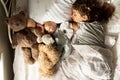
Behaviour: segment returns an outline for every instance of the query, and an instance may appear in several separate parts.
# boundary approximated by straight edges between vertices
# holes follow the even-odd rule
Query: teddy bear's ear
[[[24,11],[21,11],[20,14],[24,16],[26,16]]]

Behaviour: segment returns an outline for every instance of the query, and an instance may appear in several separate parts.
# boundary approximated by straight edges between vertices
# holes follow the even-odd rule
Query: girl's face
[[[72,9],[72,18],[74,22],[81,22],[89,20],[87,19],[89,18],[85,15],[82,16],[78,10]]]

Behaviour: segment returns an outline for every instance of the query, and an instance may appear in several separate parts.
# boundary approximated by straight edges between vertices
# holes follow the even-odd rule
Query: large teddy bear
[[[11,17],[6,19],[6,21],[9,26],[12,30],[14,32],[12,36],[12,47],[15,48],[16,48],[17,45],[21,46],[21,48],[23,52],[24,59],[27,64],[33,64],[37,59],[39,54],[38,49],[38,44],[36,40],[37,40],[37,36],[31,31],[36,29],[34,27],[35,25],[34,20],[31,19],[27,17],[23,11],[21,11],[21,12],[15,15],[11,16]]]
[[[36,61],[38,61],[40,65],[39,71],[41,76],[51,78],[49,77],[53,77],[56,71],[56,67],[55,67],[59,60],[61,55],[61,52],[56,49],[54,43],[55,45],[55,41],[53,37],[52,36],[53,32],[54,33],[56,29],[56,24],[53,22],[49,21],[44,23],[43,25],[36,22],[34,20],[27,17],[24,12],[20,12],[19,14],[14,15],[9,18],[6,19],[7,24],[8,24],[13,31],[15,33],[12,36],[12,46],[14,49],[17,45],[21,46],[21,50],[22,49],[25,62],[29,64],[33,64]]]

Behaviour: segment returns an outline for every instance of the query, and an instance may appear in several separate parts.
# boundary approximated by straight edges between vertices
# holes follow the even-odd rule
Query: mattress
[[[59,6],[55,5],[57,4],[61,1],[61,5],[66,5],[67,7],[71,7],[71,4],[76,0],[68,0],[68,2],[69,4],[64,3],[63,0],[57,1],[58,0],[29,0],[28,2],[24,0],[16,0],[16,9],[14,10],[13,11],[14,14],[22,10],[23,10],[27,11],[30,17],[34,19],[34,20],[38,22],[43,23],[46,21],[50,20],[55,21],[58,23],[64,22],[70,18],[70,16],[67,16],[71,14],[66,12],[71,10],[63,7],[62,8],[63,10],[59,10]],[[63,76],[64,72],[57,72],[56,77],[53,79],[47,79],[39,76],[38,69],[39,65],[38,62],[36,62],[32,65],[28,65],[24,63],[24,61],[21,48],[18,45],[17,48],[15,50],[15,56],[13,64],[14,74],[14,80],[74,80],[72,79],[65,79],[67,78]],[[105,43],[112,51],[114,55],[114,59],[113,64],[114,62],[114,67],[113,69],[114,73],[113,80],[120,80],[120,30],[120,26],[117,25],[120,24],[120,19],[118,15],[120,13],[116,11],[117,13],[117,14],[113,16],[112,20],[113,20],[118,20],[117,24],[112,21],[110,22],[112,23],[108,23],[106,30],[106,36]],[[117,0],[113,1],[113,0],[111,1],[115,4],[120,0]],[[117,26],[117,28],[110,26],[112,27],[107,27],[112,24],[115,26]],[[57,7],[58,13],[57,15],[53,15],[53,14],[57,14],[55,13]],[[59,16],[60,16],[59,21],[57,18]],[[66,15],[62,15],[62,18],[61,15],[63,13]],[[116,19],[116,15],[118,18]],[[28,5],[30,6],[25,6]],[[61,11],[65,11],[63,12]],[[61,14],[59,14],[60,12]],[[116,6],[117,8],[117,5]],[[64,17],[65,16],[67,17]],[[64,78],[61,78],[62,77]]]

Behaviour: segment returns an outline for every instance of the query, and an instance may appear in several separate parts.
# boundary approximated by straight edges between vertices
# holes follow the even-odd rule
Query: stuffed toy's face
[[[14,15],[9,18],[6,19],[7,24],[9,25],[12,30],[16,32],[17,31],[19,31],[25,28],[27,24],[27,19],[24,13],[23,12],[19,12],[21,13]]]
[[[51,21],[49,21],[45,23],[44,26],[45,30],[49,33],[51,34],[55,32],[56,28],[56,23]]]

